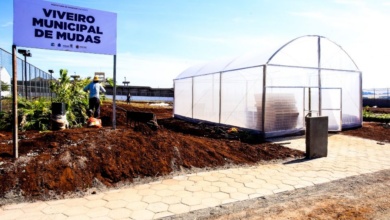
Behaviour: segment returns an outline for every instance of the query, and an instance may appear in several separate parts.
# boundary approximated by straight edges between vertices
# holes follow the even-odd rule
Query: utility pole
[[[126,81],[126,77],[124,77],[123,85],[124,85],[126,89],[129,85],[130,83],[130,81]],[[129,87],[127,92],[128,94],[129,92]]]
[[[49,82],[53,83],[53,75],[54,71],[50,69],[47,71],[51,74],[50,78],[51,76],[51,81]],[[50,88],[50,96],[52,102],[52,91]]]
[[[23,55],[24,57],[24,71],[25,79],[23,83],[24,83],[25,91],[25,98],[28,99],[27,82],[27,64],[26,59],[27,57],[31,57],[32,55],[29,50],[20,49],[19,48],[18,53]]]

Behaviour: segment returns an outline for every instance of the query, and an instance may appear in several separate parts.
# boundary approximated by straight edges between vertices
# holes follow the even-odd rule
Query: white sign
[[[68,5],[38,0],[14,0],[14,20],[13,41],[16,46],[69,51],[103,54],[116,55],[116,38],[117,14],[103,11],[84,8]]]

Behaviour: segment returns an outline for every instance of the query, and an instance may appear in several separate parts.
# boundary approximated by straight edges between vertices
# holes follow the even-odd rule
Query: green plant
[[[11,111],[0,111],[0,130],[11,130],[12,128],[12,115]]]
[[[90,78],[84,79],[71,81],[68,75],[68,71],[65,69],[60,69],[60,77],[58,81],[52,81],[50,85],[51,91],[55,94],[55,98],[53,98],[52,102],[60,102],[65,103],[67,112],[67,119],[69,123],[69,126],[74,127],[78,127],[82,125],[87,117],[86,112],[88,105],[88,94],[82,90],[90,82]]]
[[[369,111],[369,106],[367,106],[363,108],[363,119],[365,117],[369,117],[373,115],[373,113]]]
[[[385,123],[390,122],[390,114],[386,114],[382,113],[383,114],[377,114],[370,111],[368,106],[367,105],[364,109],[363,107],[363,120],[366,121],[387,122]]]
[[[61,69],[60,72],[60,79],[59,77],[58,81],[53,81],[50,83],[50,87],[51,91],[55,94],[55,96],[52,101],[53,102],[61,102],[66,104],[70,104],[70,98],[71,94],[69,91],[71,84],[70,78],[67,73],[67,70],[65,69]]]
[[[20,129],[25,130],[49,130],[51,110],[51,103],[56,102],[65,103],[67,112],[66,114],[69,126],[76,127],[82,126],[87,118],[86,111],[88,104],[88,93],[84,92],[83,88],[90,82],[90,78],[71,81],[67,73],[67,69],[60,69],[60,76],[59,80],[54,80],[50,82],[50,88],[55,96],[51,101],[45,98],[40,98],[32,100],[31,101],[24,98],[18,98],[18,121]],[[10,130],[12,127],[12,111],[4,111],[0,113],[0,129],[5,129]]]
[[[23,130],[49,130],[49,123],[51,111],[50,108],[50,101],[47,99],[42,97],[34,100],[27,100],[23,98],[18,99],[18,114],[20,129]]]
[[[66,116],[70,127],[79,127],[83,125],[87,118],[86,111],[88,107],[88,93],[84,92],[83,89],[91,80],[89,78],[71,81],[66,69],[60,69],[60,78],[57,80],[50,81],[50,89],[55,94],[51,101],[45,98],[39,98],[31,101],[24,98],[18,98],[18,120],[21,130],[48,130],[49,128],[51,111],[51,103],[56,102],[65,103],[66,107]],[[12,127],[12,111],[2,111],[0,114],[0,129],[5,129],[10,130]]]
[[[114,87],[114,82],[113,78],[110,78],[108,77],[107,76],[106,81],[110,86]]]
[[[1,81],[1,91],[9,91],[10,89],[10,84],[8,84],[3,81]]]

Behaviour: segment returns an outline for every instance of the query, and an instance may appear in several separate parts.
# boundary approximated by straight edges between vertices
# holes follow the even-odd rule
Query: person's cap
[[[95,82],[99,81],[99,77],[98,76],[94,76],[93,81]]]

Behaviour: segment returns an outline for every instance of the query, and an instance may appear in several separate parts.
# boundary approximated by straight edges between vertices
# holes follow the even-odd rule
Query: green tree
[[[82,125],[85,121],[87,117],[86,112],[88,105],[88,94],[83,91],[83,88],[90,82],[90,78],[84,79],[71,81],[68,75],[68,71],[65,69],[60,69],[60,78],[56,81],[52,81],[50,85],[50,89],[55,95],[52,102],[60,102],[65,103],[67,112],[67,119],[70,126],[77,127]]]
[[[111,78],[107,77],[106,80],[106,81],[110,86],[114,87],[114,82],[113,78]],[[116,84],[116,86],[117,86],[117,85]]]
[[[50,83],[50,87],[51,91],[55,94],[55,99],[54,97],[53,102],[61,102],[66,104],[70,104],[70,100],[71,93],[69,89],[70,89],[71,85],[70,77],[68,75],[68,71],[65,69],[61,69],[60,72],[60,77],[57,82],[56,80],[55,80]]]
[[[3,81],[1,81],[1,91],[10,91],[10,85]]]
[[[46,98],[41,98],[32,100],[28,100],[24,98],[18,98],[18,104],[19,128],[22,130],[29,130],[33,129],[40,130],[45,130],[49,129],[51,111],[50,106],[52,102],[60,102],[65,103],[67,112],[66,116],[70,126],[73,127],[78,127],[82,126],[87,118],[86,111],[88,107],[88,93],[84,92],[83,88],[91,81],[90,78],[71,81],[66,69],[60,69],[60,78],[57,80],[50,81],[50,88],[55,96],[51,101]],[[7,112],[0,112],[0,130],[8,130],[12,129],[12,122],[11,111]]]

